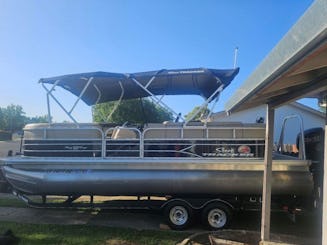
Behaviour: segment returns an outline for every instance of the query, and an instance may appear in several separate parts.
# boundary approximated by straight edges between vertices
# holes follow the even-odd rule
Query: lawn
[[[20,244],[29,244],[33,245],[42,244],[67,244],[72,245],[74,244],[79,245],[88,244],[125,245],[157,244],[175,244],[185,238],[188,234],[179,232],[167,231],[160,231],[138,230],[118,228],[113,228],[96,226],[80,225],[56,225],[34,224],[23,224],[11,222],[0,222],[0,233],[4,233],[7,229],[11,229],[15,236],[17,236],[20,240]]]
[[[25,224],[13,222],[0,221],[0,235],[9,229],[20,239],[20,244],[31,244],[35,245],[40,244],[65,244],[74,245],[92,244],[119,245],[140,245],[147,244],[151,245],[166,244],[175,244],[187,237],[189,233],[155,230],[138,230],[123,228],[116,228],[99,226],[83,225],[67,225],[33,224]],[[12,196],[3,196],[0,200],[0,207],[27,207],[27,205],[21,200]]]
[[[7,198],[2,198],[4,197],[0,198],[0,207],[27,207],[26,203],[23,201],[17,198],[13,197]]]

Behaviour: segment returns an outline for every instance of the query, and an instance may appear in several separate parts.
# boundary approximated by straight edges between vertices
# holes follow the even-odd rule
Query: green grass
[[[17,198],[0,198],[0,207],[27,207],[26,203],[23,201]]]
[[[15,196],[11,196],[9,197],[4,197],[0,198],[0,207],[19,207],[17,208],[24,207],[28,207],[28,205],[22,200],[17,197],[17,199]],[[64,197],[52,197],[48,199],[48,203],[49,201],[52,203],[60,203],[65,201],[67,199]],[[31,200],[36,202],[41,203],[42,201],[41,197],[35,196],[37,197],[32,197]],[[82,201],[78,201],[79,203],[88,202],[83,200]]]
[[[0,222],[0,233],[4,233],[7,229],[11,229],[15,236],[19,237],[20,241],[20,244],[31,244],[35,245],[40,244],[55,244],[84,245],[88,244],[125,245],[136,245],[147,244],[151,245],[164,244],[175,244],[185,238],[188,234],[179,232],[167,231],[150,231],[148,230],[144,231],[129,229],[82,225],[56,225],[34,224],[23,224],[11,222]]]
[[[0,221],[0,235],[4,233],[6,230],[11,229],[15,235],[20,239],[20,244],[58,244],[81,245],[85,244],[112,245],[136,245],[147,244],[151,245],[164,244],[175,244],[189,235],[188,233],[185,233],[169,231],[138,230],[121,228],[115,228],[98,226],[82,225],[61,225],[39,224],[26,224],[11,222]],[[0,198],[0,207],[27,207],[27,205],[20,199],[12,197]],[[54,198],[53,202],[60,201],[55,199]]]

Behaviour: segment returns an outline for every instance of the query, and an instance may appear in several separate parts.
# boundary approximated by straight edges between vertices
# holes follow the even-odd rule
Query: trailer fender
[[[232,209],[230,210],[234,210],[235,209],[233,205],[227,201],[226,201],[222,199],[217,198],[215,199],[211,199],[205,202],[204,204],[197,208],[195,209],[202,209],[208,205],[214,203],[222,203],[226,205]]]
[[[200,210],[202,209],[209,204],[219,202],[217,203],[222,203],[228,206],[233,210],[236,208],[229,202],[219,198],[212,199],[208,199],[204,200],[199,204],[199,200],[195,199],[193,200],[191,199],[175,198],[171,198],[173,199],[170,199],[163,204],[162,204],[160,208],[165,208],[165,206],[172,202],[179,201],[183,202],[190,206],[192,209],[196,210]],[[194,200],[196,200],[197,202],[197,204],[196,205]]]
[[[174,202],[178,201],[183,202],[190,207],[190,208],[195,209],[192,204],[188,201],[184,200],[186,199],[178,198],[172,198],[174,199],[170,199],[163,204],[161,205],[160,209],[164,209],[167,205],[173,202]]]

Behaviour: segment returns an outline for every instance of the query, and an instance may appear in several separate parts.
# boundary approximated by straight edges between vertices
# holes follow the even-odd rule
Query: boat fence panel
[[[41,125],[35,125],[29,126],[24,129],[24,133],[23,152],[25,156],[33,156],[46,157],[50,156],[61,157],[100,157],[102,153],[102,142],[103,134],[101,129],[97,127],[72,127],[68,124],[61,124],[63,125],[52,127],[45,127]]]
[[[254,158],[262,158],[264,150],[265,131],[264,127],[249,127],[235,128],[223,127],[209,128],[204,126],[182,127],[177,128],[173,127],[148,128],[143,132],[144,142],[144,157],[212,157],[229,158],[233,157]]]
[[[105,151],[105,157],[142,157],[143,155],[141,147],[141,134],[140,130],[136,128],[120,127],[116,127],[114,128],[110,128],[106,131],[105,136],[106,140]]]
[[[208,139],[204,140],[178,140],[170,139],[166,140],[158,139],[153,139],[149,140],[144,140],[144,157],[198,157],[196,158],[206,157],[215,158],[213,157],[224,158],[262,158],[264,150],[264,140],[259,141],[259,140],[254,141],[250,140],[244,141],[237,140],[233,141],[217,140],[212,140]]]
[[[200,124],[199,126],[186,126],[176,123],[168,124],[163,124],[151,125],[157,127],[145,128],[142,133],[138,128],[124,127],[116,127],[104,128],[98,125],[81,125],[77,127],[73,124],[61,124],[49,126],[43,125],[30,125],[24,128],[24,156],[53,157],[106,157],[110,158],[121,157],[161,157],[165,158],[169,157],[192,158],[263,158],[265,135],[264,127],[229,127],[223,126],[215,127],[212,125],[208,127]]]

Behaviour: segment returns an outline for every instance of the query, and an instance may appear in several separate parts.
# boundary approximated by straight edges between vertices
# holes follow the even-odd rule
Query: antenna
[[[234,54],[234,67],[235,69],[237,65],[238,51],[238,47],[235,47]]]

